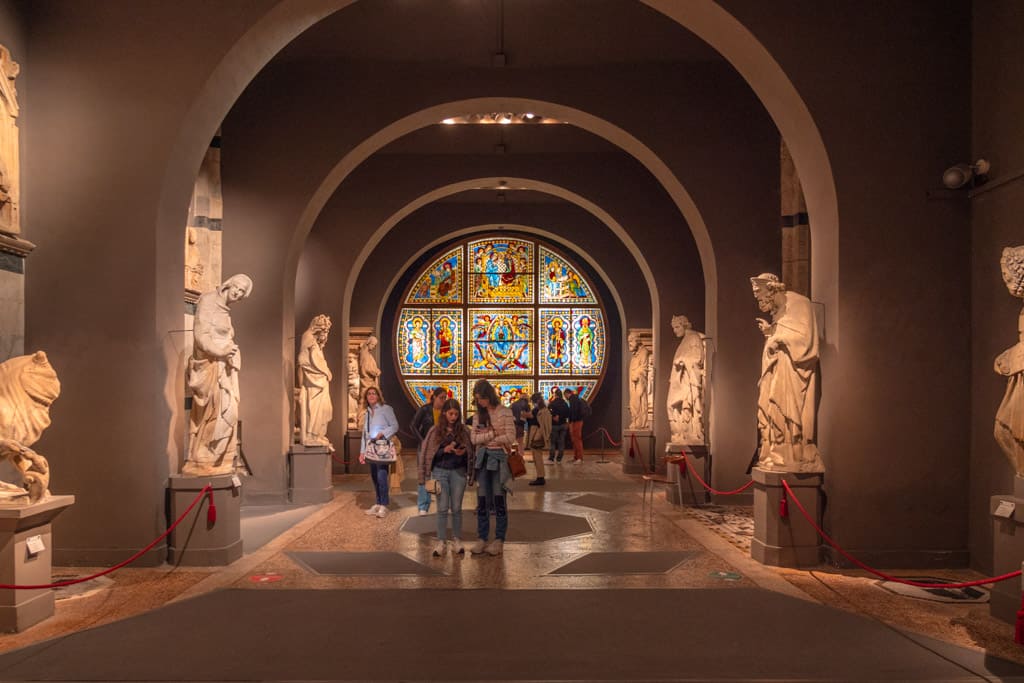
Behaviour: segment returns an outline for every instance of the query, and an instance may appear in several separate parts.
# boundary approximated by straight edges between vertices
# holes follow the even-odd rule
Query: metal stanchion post
[[[601,452],[600,459],[595,462],[602,464],[611,462],[605,457],[605,444],[606,438],[605,433],[602,429],[600,432],[601,440]]]

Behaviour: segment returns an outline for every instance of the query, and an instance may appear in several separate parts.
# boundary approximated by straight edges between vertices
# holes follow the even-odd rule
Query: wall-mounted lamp
[[[990,163],[984,159],[979,159],[972,164],[959,163],[945,170],[942,176],[942,183],[948,189],[957,189],[965,187],[973,187],[984,183],[987,179],[987,175],[991,167]]]

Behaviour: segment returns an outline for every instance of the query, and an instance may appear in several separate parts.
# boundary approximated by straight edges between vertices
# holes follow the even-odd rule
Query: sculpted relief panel
[[[1024,307],[1017,320],[1018,341],[995,359],[994,371],[1008,379],[1004,396],[996,414],[994,428],[995,439],[1014,468],[1017,477],[1024,477]],[[1002,277],[1010,295],[1024,300],[1024,246],[1004,248],[1000,262]]]

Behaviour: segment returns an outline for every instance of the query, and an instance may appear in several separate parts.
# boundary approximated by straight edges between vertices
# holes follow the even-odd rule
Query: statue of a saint
[[[21,486],[0,481],[0,502],[17,504],[34,503],[47,497],[50,474],[47,459],[30,448],[50,424],[49,407],[60,394],[60,382],[45,353],[40,350],[34,354],[12,358],[0,364],[0,460],[9,461],[22,476]]]
[[[753,293],[762,312],[772,314],[771,322],[761,318],[755,319],[765,337],[759,386],[757,419],[760,442],[758,466],[767,469],[801,472],[823,472],[824,468],[815,440],[816,397],[819,333],[813,306],[808,298],[795,292],[787,291],[784,283],[774,274],[765,273],[751,279]]]
[[[650,428],[648,416],[648,377],[651,360],[651,352],[641,341],[638,335],[631,332],[628,336],[628,345],[632,356],[629,367],[629,390],[630,430],[644,430]]]
[[[357,429],[357,418],[359,411],[360,383],[359,366],[357,354],[349,352],[347,360],[348,370],[348,429]]]
[[[1008,378],[1006,390],[995,417],[994,436],[1015,470],[1016,476],[1024,478],[1024,308],[1018,316],[1018,342],[997,357],[994,364],[995,372]],[[1000,262],[1003,279],[1010,294],[1014,297],[1024,299],[1024,246],[1004,248]]]
[[[327,364],[323,349],[326,343],[332,323],[329,317],[323,314],[315,316],[302,336],[296,364],[299,372],[300,410],[300,436],[302,444],[308,446],[326,446],[333,451],[333,447],[327,437],[327,425],[332,420],[333,408],[329,388],[329,384],[333,376]]]
[[[373,350],[377,347],[378,341],[375,336],[370,335],[360,347],[358,359],[361,391],[371,386],[378,387],[381,371],[373,354]]]
[[[692,325],[686,317],[679,315],[672,318],[671,322],[673,331],[680,341],[674,356],[670,378],[667,403],[670,432],[670,444],[698,445],[705,445],[704,416],[704,404],[705,356],[704,335],[692,329]]]
[[[228,474],[234,472],[237,456],[237,431],[239,396],[238,374],[241,368],[241,354],[235,342],[229,307],[250,295],[253,283],[247,275],[239,274],[231,277],[216,289],[199,297],[194,320],[194,350],[188,366],[188,385],[193,394],[190,421],[188,454],[182,470],[183,474],[193,476]]]

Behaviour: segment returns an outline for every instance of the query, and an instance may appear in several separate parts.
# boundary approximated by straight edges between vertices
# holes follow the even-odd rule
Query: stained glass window
[[[596,394],[605,370],[607,331],[602,305],[591,282],[571,260],[552,247],[534,240],[503,235],[485,235],[442,250],[413,278],[396,318],[394,358],[408,395],[417,406],[426,402],[434,387],[443,387],[470,412],[465,400],[478,378],[489,379],[506,405],[522,393],[542,392],[546,401],[554,388],[574,388],[590,401]]]

